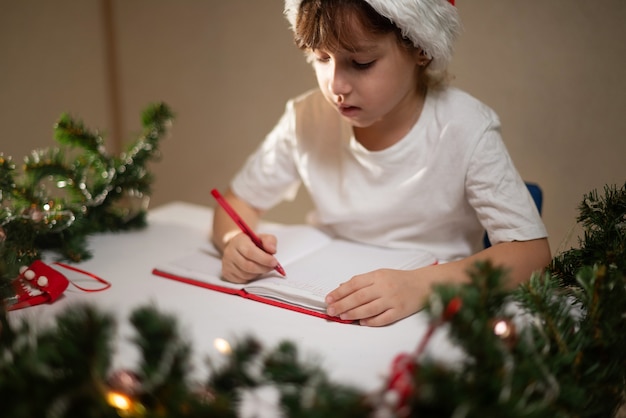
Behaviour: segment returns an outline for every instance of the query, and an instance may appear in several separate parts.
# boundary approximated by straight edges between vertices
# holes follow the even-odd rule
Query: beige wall
[[[63,110],[79,116],[89,126],[108,132],[108,148],[115,152],[139,130],[139,113],[149,102],[165,100],[177,114],[171,137],[162,143],[162,160],[151,167],[156,177],[152,199],[153,206],[177,199],[213,206],[209,193],[211,187],[225,188],[231,176],[280,116],[286,99],[315,85],[311,71],[293,45],[287,23],[282,15],[282,0],[57,0],[53,3],[42,0],[0,1],[0,150],[18,161],[33,148],[54,146],[51,127]],[[454,84],[477,96],[500,114],[506,144],[523,177],[541,184],[545,192],[544,217],[550,233],[553,252],[560,247],[574,221],[582,194],[608,183],[623,184],[626,179],[626,115],[626,82],[623,75],[626,63],[626,3],[622,0],[461,0],[456,2],[465,27],[453,62]],[[302,195],[294,204],[283,204],[270,213],[271,218],[289,222],[301,221],[309,202]],[[105,5],[111,5],[113,23],[106,25]],[[107,55],[107,45],[112,46],[115,60]],[[115,139],[116,126],[125,134]]]

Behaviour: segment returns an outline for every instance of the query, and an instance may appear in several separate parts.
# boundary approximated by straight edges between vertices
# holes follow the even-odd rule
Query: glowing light
[[[107,393],[107,402],[112,406],[117,409],[121,410],[126,411],[130,409],[132,405],[131,401],[128,396],[125,395],[118,392],[111,391]]]
[[[230,344],[225,339],[221,338],[216,338],[214,341],[214,347],[222,354],[228,355],[231,354],[232,350]]]
[[[496,322],[494,326],[494,333],[498,336],[504,338],[508,337],[511,333],[511,329],[509,325],[506,321],[501,320],[501,321]]]

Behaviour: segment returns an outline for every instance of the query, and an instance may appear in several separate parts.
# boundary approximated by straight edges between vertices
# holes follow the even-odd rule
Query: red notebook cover
[[[361,273],[381,268],[411,269],[436,263],[436,258],[430,253],[417,249],[393,249],[369,245],[331,237],[318,229],[309,225],[273,225],[264,231],[274,234],[281,243],[281,250],[278,257],[292,277],[288,286],[294,289],[307,289],[304,293],[314,289],[316,301],[314,307],[276,299],[264,293],[260,294],[246,286],[230,285],[219,280],[222,264],[220,255],[212,248],[199,247],[196,251],[153,267],[153,274],[185,283],[233,295],[321,318],[330,321],[344,323],[356,323],[351,320],[343,320],[338,317],[329,316],[323,309],[323,296],[347,279]],[[275,278],[268,277],[270,287]],[[251,286],[263,285],[259,283],[250,283]]]
[[[243,289],[237,289],[219,286],[169,273],[163,271],[155,268],[151,271],[155,275],[184,283],[201,287],[220,292],[238,296],[248,299],[268,304],[274,306],[309,315],[335,322],[350,324],[348,323],[357,323],[351,320],[343,320],[338,317],[334,317],[320,312],[294,305],[274,299],[260,296],[249,293]]]

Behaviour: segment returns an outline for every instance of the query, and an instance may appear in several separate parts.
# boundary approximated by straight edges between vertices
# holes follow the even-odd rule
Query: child
[[[319,88],[289,101],[280,121],[235,177],[225,197],[253,229],[265,211],[285,199],[292,199],[298,186],[304,184],[314,203],[313,223],[330,233],[351,240],[385,247],[424,249],[442,261],[437,265],[407,271],[383,269],[351,277],[326,297],[328,314],[372,326],[387,325],[420,310],[434,283],[467,281],[467,271],[476,261],[488,259],[509,269],[513,286],[529,278],[532,272],[546,266],[551,257],[546,231],[536,208],[501,139],[499,119],[492,110],[462,91],[446,86],[446,71],[459,25],[456,7],[444,0],[287,0],[285,13],[293,29],[297,46],[303,50],[314,68]],[[223,278],[235,282],[247,282],[277,266],[275,236],[261,235],[264,251],[256,247],[218,206],[215,213],[212,241],[223,252]],[[482,249],[483,230],[487,231],[492,247]]]

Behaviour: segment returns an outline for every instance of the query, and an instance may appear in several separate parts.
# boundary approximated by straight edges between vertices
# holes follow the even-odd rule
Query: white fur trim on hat
[[[415,46],[423,49],[427,55],[433,58],[430,68],[434,70],[443,70],[447,67],[452,57],[454,42],[460,31],[460,22],[456,7],[446,0],[364,0],[381,15],[391,20],[401,31],[404,36],[412,41]],[[285,8],[284,12],[292,28],[294,29],[301,0],[285,0]]]

